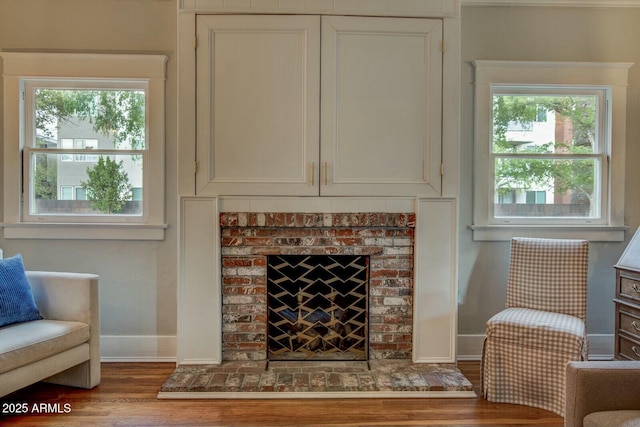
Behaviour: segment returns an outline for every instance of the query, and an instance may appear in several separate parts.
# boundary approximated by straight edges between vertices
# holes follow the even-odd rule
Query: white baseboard
[[[101,338],[101,362],[176,362],[176,336],[103,336]]]
[[[177,362],[176,347],[177,340],[176,336],[101,336],[101,361],[106,362]],[[461,361],[468,360],[480,360],[481,358],[484,335],[478,334],[476,335],[458,335],[457,346],[457,360]],[[614,334],[590,334],[589,339],[589,360],[608,360],[613,358],[614,350]]]
[[[589,360],[609,360],[613,358],[614,352],[614,334],[589,334]],[[485,336],[483,335],[458,335],[457,360],[481,360],[482,347]]]

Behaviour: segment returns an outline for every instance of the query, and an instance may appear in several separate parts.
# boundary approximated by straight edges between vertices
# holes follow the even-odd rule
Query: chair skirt
[[[487,401],[518,404],[541,408],[564,416],[564,405],[566,365],[569,361],[585,360],[588,352],[588,344],[585,325],[579,318],[563,314],[520,308],[508,308],[492,317],[487,323],[487,332],[484,344],[481,370],[482,386],[482,393]]]

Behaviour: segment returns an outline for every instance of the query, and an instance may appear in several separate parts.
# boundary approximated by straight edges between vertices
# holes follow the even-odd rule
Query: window
[[[505,240],[515,235],[548,236],[589,237],[593,240],[623,240],[625,119],[626,113],[626,87],[628,64],[556,63],[476,61],[475,117],[474,240]]]
[[[23,218],[29,220],[36,216],[44,218],[63,215],[88,218],[92,221],[116,221],[124,219],[134,222],[143,222],[145,218],[144,198],[132,199],[132,187],[144,188],[144,166],[147,161],[146,138],[146,113],[147,81],[99,81],[67,79],[23,79],[25,129],[25,174]],[[83,188],[86,201],[76,198],[76,203],[58,203],[55,192],[50,190],[57,186],[70,186]]]
[[[543,205],[547,204],[546,198],[547,192],[545,191],[527,191],[526,194],[526,204],[543,204]]]
[[[610,92],[607,88],[591,89],[571,87],[532,87],[492,85],[492,143],[490,148],[493,167],[494,184],[492,190],[496,201],[490,214],[494,223],[515,222],[538,222],[550,219],[566,219],[572,221],[579,218],[586,218],[595,224],[604,222],[602,187],[606,188],[607,174],[606,148],[608,123],[605,106],[609,104]],[[498,201],[503,193],[516,194],[515,200],[508,206]],[[526,206],[534,204],[545,205],[540,207]]]
[[[5,183],[9,183],[5,195],[5,237],[145,239],[162,239],[164,234],[164,102],[165,56],[151,55],[40,54],[26,53],[0,53],[3,60],[3,74],[5,141],[16,141],[5,148],[17,162],[5,161]]]
[[[86,195],[86,191],[81,187],[74,187],[75,193],[75,200],[87,200]]]
[[[60,193],[59,200],[73,200],[73,186],[61,186],[60,189]]]

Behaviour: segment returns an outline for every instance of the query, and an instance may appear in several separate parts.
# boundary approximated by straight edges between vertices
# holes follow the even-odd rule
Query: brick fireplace
[[[412,359],[414,276],[414,253],[416,218],[415,213],[392,213],[376,212],[354,213],[289,213],[267,212],[224,212],[219,215],[222,295],[222,360],[267,360],[267,256],[278,255],[364,255],[369,257],[368,334],[368,358],[373,359]]]
[[[456,204],[454,198],[426,199],[403,197],[375,198],[334,198],[184,197],[181,202],[178,304],[177,361],[179,365],[219,364],[225,360],[267,360],[266,261],[269,254],[361,254],[369,258],[368,310],[370,319],[368,342],[369,359],[410,359],[417,363],[452,363],[456,357],[457,268],[456,259]]]

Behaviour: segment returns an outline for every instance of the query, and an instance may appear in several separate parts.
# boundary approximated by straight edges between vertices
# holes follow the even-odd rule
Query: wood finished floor
[[[1,409],[10,410],[11,403],[25,403],[31,414],[14,416],[0,415],[0,427],[42,426],[87,427],[115,426],[151,426],[155,427],[172,426],[346,426],[355,427],[378,426],[491,426],[496,427],[519,426],[563,426],[563,419],[550,412],[518,405],[490,403],[481,398],[424,399],[345,399],[211,400],[158,400],[156,396],[165,379],[176,366],[170,363],[104,363],[102,367],[102,383],[94,390],[83,390],[46,384],[37,384],[0,399]],[[461,362],[457,365],[473,384],[479,396],[479,362]],[[35,404],[45,412],[59,409],[60,413],[39,414],[32,411]]]

